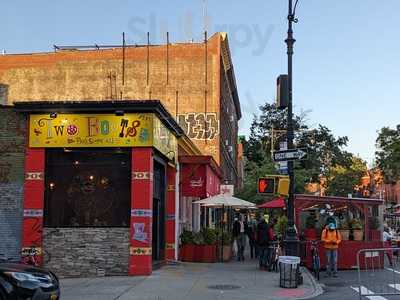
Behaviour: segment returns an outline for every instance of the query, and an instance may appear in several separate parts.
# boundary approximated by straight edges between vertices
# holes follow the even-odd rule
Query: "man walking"
[[[321,239],[323,241],[327,259],[327,270],[326,277],[334,276],[332,277],[338,277],[337,272],[337,268],[338,248],[341,241],[341,236],[336,227],[335,223],[329,223],[322,232]]]
[[[258,246],[259,264],[260,269],[265,270],[269,269],[268,268],[269,256],[269,244],[272,239],[270,226],[269,226],[267,222],[268,218],[268,215],[265,215],[261,220],[258,225],[257,228],[257,242]]]
[[[244,221],[243,222],[243,218],[241,215],[240,220],[237,218],[235,218],[235,221],[233,225],[233,236],[236,241],[238,251],[237,253],[238,261],[244,261],[244,253],[246,242],[246,225]]]

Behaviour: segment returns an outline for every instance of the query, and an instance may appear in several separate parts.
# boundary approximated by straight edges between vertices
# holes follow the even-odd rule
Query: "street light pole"
[[[293,23],[297,23],[297,19],[295,17],[295,11],[298,0],[296,0],[294,8],[293,5],[293,0],[289,0],[288,25],[287,39],[285,41],[287,45],[288,65],[288,103],[287,126],[287,144],[288,150],[294,149],[293,141],[294,137],[293,118],[292,88],[292,67],[293,47],[296,40],[293,38]],[[289,185],[289,191],[287,215],[288,217],[288,224],[285,236],[285,243],[286,255],[299,256],[299,242],[294,224],[294,191],[295,183],[293,161],[288,161],[288,173],[290,182]]]

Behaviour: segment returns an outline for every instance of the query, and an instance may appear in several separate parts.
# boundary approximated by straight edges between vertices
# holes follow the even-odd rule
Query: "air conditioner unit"
[[[229,144],[229,140],[225,140],[225,145],[228,146]]]
[[[230,117],[230,121],[233,122],[234,122],[234,116],[232,114]]]
[[[233,146],[228,146],[228,150],[229,152],[233,152]]]

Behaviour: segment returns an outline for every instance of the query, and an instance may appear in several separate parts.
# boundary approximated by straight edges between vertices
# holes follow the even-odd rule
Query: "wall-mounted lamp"
[[[57,118],[57,112],[51,112],[50,114],[50,118],[53,119]]]

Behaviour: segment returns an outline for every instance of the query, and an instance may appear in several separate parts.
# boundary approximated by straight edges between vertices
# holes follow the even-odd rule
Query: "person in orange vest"
[[[322,232],[321,237],[322,242],[324,243],[324,247],[326,252],[327,262],[327,270],[326,277],[334,276],[332,277],[338,277],[337,272],[338,249],[339,245],[341,241],[341,236],[339,232],[336,227],[335,223],[329,223]]]

